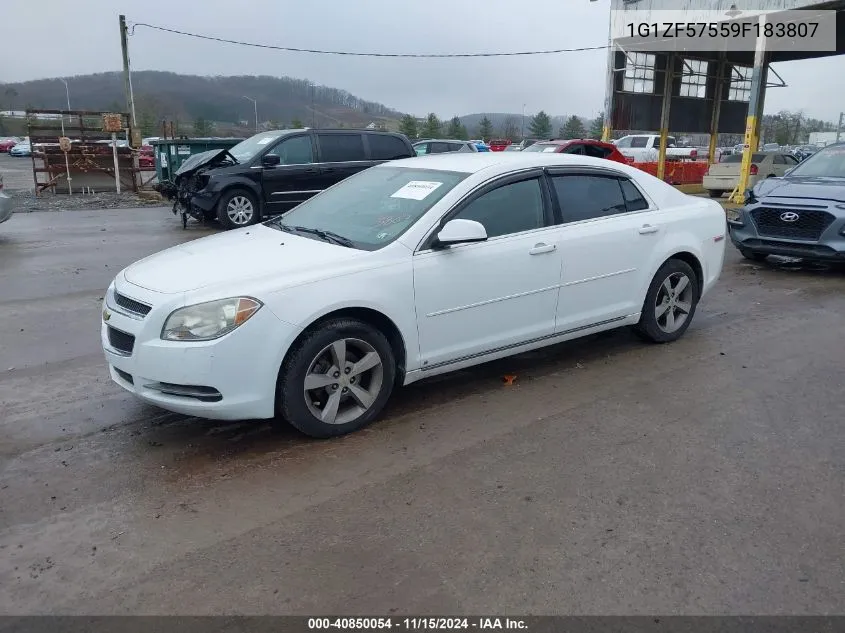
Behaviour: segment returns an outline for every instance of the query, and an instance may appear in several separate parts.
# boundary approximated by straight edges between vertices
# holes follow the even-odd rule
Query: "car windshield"
[[[368,169],[343,181],[301,204],[286,214],[268,221],[266,225],[294,231],[306,229],[303,233],[313,235],[315,231],[325,232],[350,241],[353,247],[365,250],[378,250],[399,237],[437,202],[469,174],[437,170],[385,166]]]
[[[822,177],[845,178],[845,144],[826,147],[816,152],[792,169],[789,173],[789,177]]]
[[[535,143],[521,151],[526,152],[538,152],[553,153],[557,151],[561,147],[557,144],[551,144]]]
[[[228,150],[240,163],[248,162],[269,145],[286,132],[280,129],[275,131],[271,131],[259,133],[237,144]]]

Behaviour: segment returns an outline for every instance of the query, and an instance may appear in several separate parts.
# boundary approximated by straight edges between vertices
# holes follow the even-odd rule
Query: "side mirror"
[[[281,160],[279,156],[275,154],[267,154],[263,156],[261,161],[263,166],[270,167],[277,166],[281,164]]]
[[[435,247],[445,247],[456,244],[486,241],[487,237],[486,229],[480,222],[462,219],[456,219],[448,221],[437,235]]]

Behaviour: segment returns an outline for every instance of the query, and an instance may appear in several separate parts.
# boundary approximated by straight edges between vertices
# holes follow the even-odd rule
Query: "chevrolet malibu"
[[[394,389],[417,380],[613,328],[630,326],[646,340],[661,343],[677,340],[690,325],[700,298],[712,288],[722,270],[726,225],[724,210],[714,201],[688,196],[636,168],[591,157],[538,153],[453,153],[396,161],[368,169],[332,187],[285,214],[259,224],[177,246],[130,265],[118,274],[105,295],[101,328],[102,343],[113,381],[147,402],[184,414],[216,419],[281,418],[312,437],[329,437],[355,431],[377,418]]]

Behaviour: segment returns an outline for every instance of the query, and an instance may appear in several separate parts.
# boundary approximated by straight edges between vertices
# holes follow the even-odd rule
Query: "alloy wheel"
[[[693,288],[689,277],[682,272],[674,272],[667,277],[661,285],[656,297],[655,308],[655,316],[659,329],[668,334],[674,333],[682,327],[689,317],[692,308]]]
[[[310,413],[326,424],[346,424],[357,419],[370,409],[381,391],[384,378],[384,367],[381,357],[374,347],[365,341],[353,338],[346,338],[337,340],[323,348],[312,361],[306,373],[303,386],[305,401]]]
[[[246,225],[252,220],[254,213],[254,208],[252,203],[246,196],[236,195],[229,200],[226,209],[227,216],[232,223],[236,225]]]

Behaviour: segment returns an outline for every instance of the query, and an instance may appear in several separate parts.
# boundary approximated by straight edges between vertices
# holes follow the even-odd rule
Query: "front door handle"
[[[533,248],[529,250],[529,255],[535,255],[552,252],[556,250],[556,244],[546,244],[541,242],[536,244]]]
[[[638,232],[643,235],[656,233],[659,231],[659,227],[646,224],[639,228]]]

